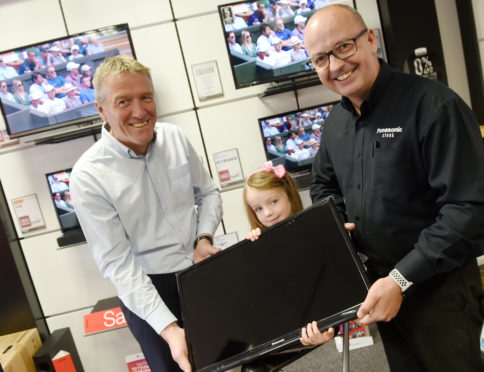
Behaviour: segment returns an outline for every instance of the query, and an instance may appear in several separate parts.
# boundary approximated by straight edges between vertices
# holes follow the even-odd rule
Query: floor
[[[342,353],[338,352],[333,339],[331,342],[318,348],[289,365],[283,368],[283,372],[339,372],[343,371]],[[390,372],[381,339],[375,326],[370,326],[370,333],[373,338],[374,345],[366,346],[358,349],[350,350],[349,365],[349,371],[356,372]]]
[[[280,372],[339,372],[343,371],[342,353],[338,352],[334,339],[327,344],[321,346],[289,365],[283,368]],[[358,349],[350,350],[349,365],[349,372],[388,372],[390,371],[383,348],[382,342],[375,324],[370,327],[370,333],[373,338],[373,345],[363,347]],[[240,372],[240,368],[236,368],[226,372]]]

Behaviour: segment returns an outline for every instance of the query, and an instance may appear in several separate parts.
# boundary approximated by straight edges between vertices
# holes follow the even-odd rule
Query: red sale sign
[[[120,307],[115,307],[117,308],[113,308],[84,315],[84,331],[85,335],[90,334],[97,333],[112,329],[123,327],[127,325],[124,315]]]

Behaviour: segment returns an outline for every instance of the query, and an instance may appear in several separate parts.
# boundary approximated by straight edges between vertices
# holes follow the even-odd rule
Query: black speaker
[[[35,366],[38,372],[56,372],[52,364],[52,358],[61,350],[69,352],[73,361],[77,372],[84,372],[84,370],[79,355],[69,328],[64,328],[55,331],[48,337],[40,348],[36,353],[33,358]]]
[[[377,0],[381,23],[386,47],[388,63],[396,70],[418,74],[434,79],[447,84],[445,65],[437,15],[434,0]]]

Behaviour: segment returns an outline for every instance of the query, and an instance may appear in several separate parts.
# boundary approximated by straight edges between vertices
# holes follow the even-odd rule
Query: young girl
[[[246,238],[252,241],[257,240],[263,230],[289,217],[293,214],[300,212],[303,208],[301,199],[294,181],[291,176],[285,169],[283,165],[278,165],[274,167],[271,161],[263,163],[263,166],[249,175],[246,182],[243,193],[245,207],[252,230],[247,234]],[[334,335],[334,329],[330,327],[328,331],[321,332],[318,327],[316,321],[314,321],[303,327],[300,340],[303,345],[313,345],[326,343],[332,339]]]

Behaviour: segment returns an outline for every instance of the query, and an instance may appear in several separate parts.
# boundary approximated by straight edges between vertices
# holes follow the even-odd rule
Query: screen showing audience
[[[51,196],[60,225],[63,232],[80,227],[74,208],[74,201],[72,200],[69,185],[71,172],[71,168],[66,170],[58,171],[46,175]]]
[[[274,165],[283,164],[288,171],[295,172],[304,171],[310,169],[324,133],[324,124],[333,107],[338,102],[331,102],[297,111],[293,111],[268,117],[258,119],[262,139],[267,159],[272,161]]]
[[[99,121],[99,116],[94,103],[95,97],[92,80],[97,67],[107,57],[121,54],[135,57],[128,25],[123,24],[81,33],[68,37],[46,41],[15,49],[0,52],[0,104],[9,137],[14,138],[24,136],[73,124],[85,124]]]
[[[218,6],[219,13],[225,38],[226,49],[229,57],[236,89],[257,84],[280,81],[315,75],[314,68],[305,47],[304,38],[305,25],[314,12],[323,7],[333,3],[344,4],[354,7],[354,0],[301,0],[297,1],[275,0],[268,1],[234,2]]]

